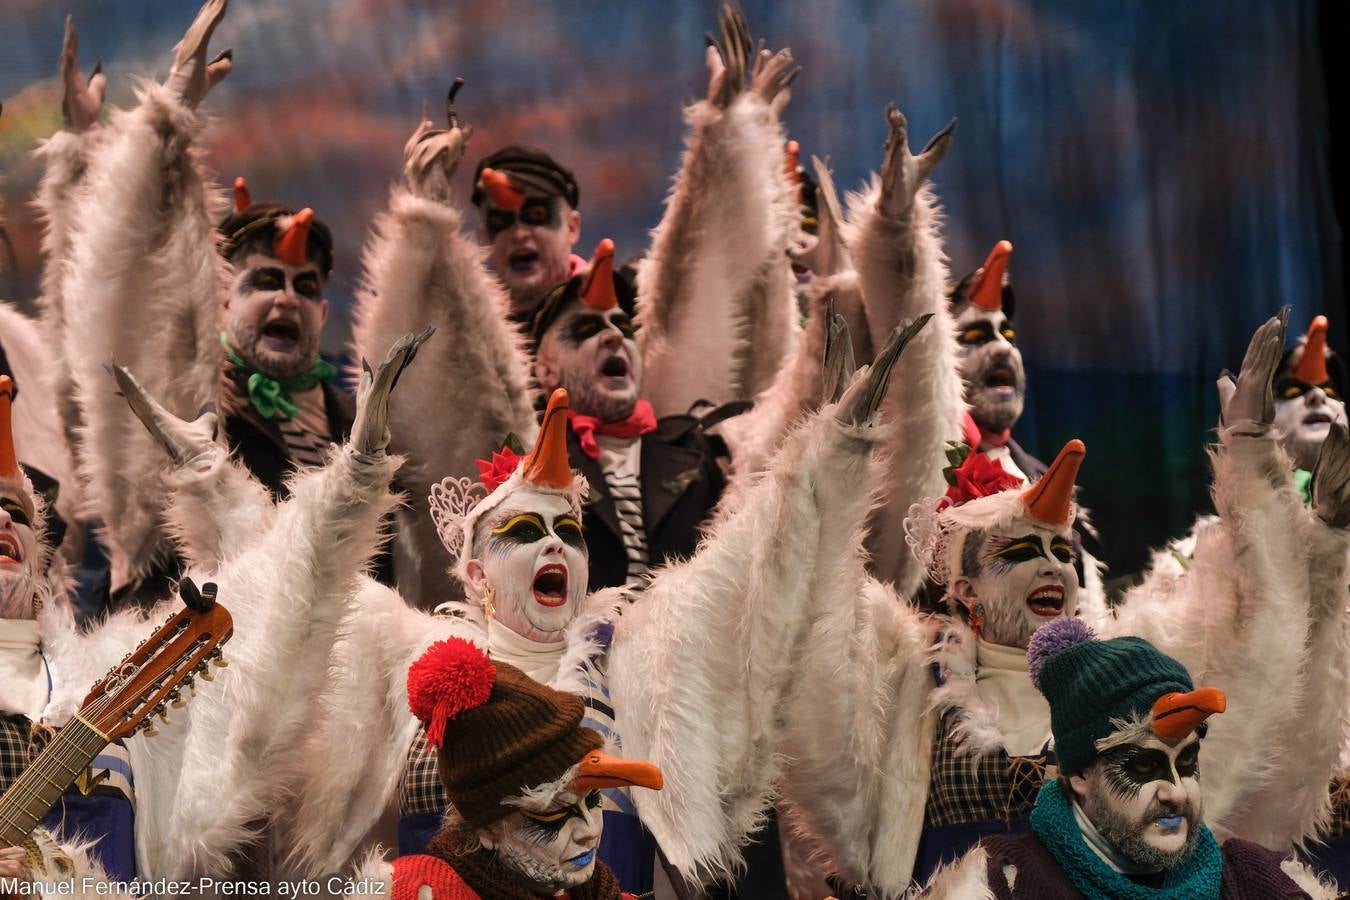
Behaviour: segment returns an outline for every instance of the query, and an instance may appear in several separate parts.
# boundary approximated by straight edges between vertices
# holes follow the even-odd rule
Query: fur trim
[[[168,546],[162,519],[167,493],[159,477],[161,454],[150,435],[128,411],[103,368],[110,360],[129,367],[152,395],[179,417],[190,418],[217,393],[222,356],[218,335],[220,299],[229,286],[226,265],[217,252],[213,220],[223,201],[208,188],[196,163],[193,145],[202,119],[158,85],[143,83],[137,92],[140,103],[134,111],[113,113],[112,132],[91,157],[84,190],[74,211],[70,263],[63,293],[80,301],[67,306],[63,352],[69,361],[83,423],[81,474],[87,485],[91,511],[103,524],[112,559],[114,589],[139,578]]]
[[[124,883],[112,880],[91,853],[96,842],[83,840],[59,842],[42,828],[32,834],[27,865],[29,869],[28,881],[32,886],[26,893],[54,896],[96,897],[131,900],[139,895],[131,891],[118,889]]]
[[[1328,878],[1321,878],[1307,866],[1298,860],[1291,858],[1281,862],[1281,871],[1314,900],[1335,900],[1344,896],[1336,884]]]
[[[74,513],[75,508],[67,497],[67,489],[74,498],[79,496],[79,486],[70,467],[71,459],[59,422],[51,413],[58,403],[47,379],[54,365],[50,345],[35,322],[7,303],[0,300],[0,338],[19,393],[12,407],[12,428],[15,451],[19,460],[35,466],[58,481],[61,489],[57,504],[63,518]]]
[[[986,851],[977,845],[959,859],[937,870],[922,891],[915,891],[913,895],[918,900],[994,900],[995,896],[988,883],[988,856]]]
[[[345,900],[367,900],[372,896],[393,898],[393,866],[391,861],[387,860],[382,847],[376,846],[370,850],[352,867],[350,881],[361,886],[362,890],[344,895]]]
[[[875,175],[861,193],[849,194],[849,220],[843,231],[858,273],[870,338],[878,346],[901,320],[932,312],[933,318],[900,357],[889,394],[891,437],[885,442],[884,503],[874,514],[868,545],[875,575],[895,584],[902,596],[910,596],[922,580],[922,570],[907,548],[901,523],[912,504],[924,498],[940,496],[945,489],[942,471],[946,443],[961,438],[961,417],[966,407],[956,360],[954,324],[944,295],[948,276],[940,235],[941,212],[930,185],[919,188],[911,213],[899,222],[883,216],[876,207],[881,185]]]
[[[752,396],[756,385],[739,379],[768,382],[791,343],[790,293],[769,287],[787,264],[786,252],[798,214],[782,164],[785,133],[769,106],[748,91],[723,111],[704,100],[687,107],[685,117],[691,133],[661,221],[653,232],[648,256],[638,267],[638,339],[644,367],[643,393],[660,417],[685,413],[698,399],[719,403]],[[752,352],[744,342],[762,326],[765,349]]]
[[[166,516],[166,525],[178,549],[195,569],[212,571],[241,552],[276,520],[279,508],[265,487],[253,477],[241,463],[231,459],[223,446],[217,445],[191,463],[171,470],[165,476],[165,481],[174,490]]]
[[[948,710],[957,710],[959,714],[952,732],[961,753],[970,755],[973,761],[1005,747],[1005,739],[999,724],[999,710],[979,697],[976,687],[978,668],[976,658],[977,640],[972,630],[963,622],[955,618],[943,616],[934,620],[938,625],[938,638],[929,653],[929,663],[937,666],[945,679],[943,685],[933,688],[929,709],[939,718]]]
[[[473,475],[475,460],[499,448],[503,437],[514,432],[528,447],[537,432],[530,359],[520,334],[505,320],[505,292],[485,266],[485,250],[463,231],[459,210],[415,196],[398,186],[391,191],[389,210],[377,217],[363,255],[364,276],[357,293],[352,342],[355,359],[381,360],[397,338],[432,325],[439,333],[420,353],[417,365],[404,372],[389,405],[391,449],[410,459],[400,478],[410,497],[411,543],[416,552],[399,554],[402,564],[417,563],[417,572],[399,572],[399,587],[413,605],[430,608],[446,597],[446,572],[451,562],[430,519],[427,496],[433,483],[448,475]],[[447,410],[450,414],[428,417],[427,409]]]
[[[625,753],[654,762],[667,777],[663,791],[633,794],[645,826],[654,833],[668,862],[695,881],[733,873],[740,865],[739,848],[762,821],[781,767],[780,737],[803,673],[797,666],[819,580],[818,567],[855,541],[870,501],[870,442],[844,432],[833,420],[833,409],[823,412],[789,436],[771,468],[751,490],[742,505],[707,536],[693,559],[657,571],[640,600],[619,619],[609,661],[610,684]]]

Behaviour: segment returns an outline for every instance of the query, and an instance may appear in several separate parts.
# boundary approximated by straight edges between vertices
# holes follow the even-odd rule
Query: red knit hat
[[[534,681],[514,666],[490,660],[478,647],[460,637],[434,643],[410,668],[408,679],[409,704],[413,714],[427,726],[428,743],[438,750],[438,769],[450,799],[468,828],[482,827],[515,811],[501,802],[536,786],[555,781],[580,764],[576,788],[630,784],[660,788],[660,773],[650,764],[616,760],[598,751],[604,742],[599,732],[581,725],[584,708],[580,698]]]

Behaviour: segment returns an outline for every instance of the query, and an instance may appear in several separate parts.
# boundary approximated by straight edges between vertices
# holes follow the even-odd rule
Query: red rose
[[[945,502],[942,507],[962,504],[971,500],[1021,486],[1023,480],[1008,472],[998,463],[981,452],[974,451],[969,454],[961,465],[950,470],[956,482],[945,492]]]
[[[489,493],[509,479],[520,463],[523,457],[514,452],[509,446],[504,446],[501,451],[494,452],[489,460],[477,459],[476,464],[480,474],[480,479]]]

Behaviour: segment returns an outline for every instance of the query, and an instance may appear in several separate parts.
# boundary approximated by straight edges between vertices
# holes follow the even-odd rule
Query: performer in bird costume
[[[1084,447],[1073,441],[1031,488],[1014,487],[1007,471],[972,453],[949,471],[954,483],[942,501],[915,505],[906,534],[935,579],[946,586],[949,615],[932,618],[917,614],[887,587],[864,577],[862,559],[842,554],[833,575],[821,574],[829,589],[800,659],[805,687],[789,720],[787,792],[805,828],[826,841],[840,875],[887,896],[902,894],[915,874],[923,878],[988,834],[1023,830],[1045,773],[1049,710],[1027,677],[1026,643],[1039,626],[1075,614],[1079,587],[1073,565],[1071,487]],[[1207,768],[1222,773],[1207,804],[1207,821],[1219,836],[1244,836],[1281,849],[1315,829],[1301,810],[1324,808],[1333,762],[1318,755],[1311,770],[1305,753],[1266,753],[1272,735],[1323,734],[1340,726],[1320,698],[1290,702],[1324,653],[1319,644],[1344,640],[1343,629],[1311,630],[1323,613],[1310,599],[1307,570],[1293,549],[1313,540],[1338,543],[1344,556],[1346,534],[1336,511],[1346,503],[1342,445],[1328,445],[1317,492],[1325,508],[1313,515],[1297,501],[1270,427],[1275,413],[1270,387],[1283,341],[1283,321],[1274,318],[1255,335],[1237,384],[1224,388],[1224,431],[1215,458],[1215,498],[1226,528],[1207,537],[1195,579],[1128,600],[1110,632],[1141,635],[1220,685],[1244,718],[1220,723],[1211,731]],[[1343,661],[1328,664],[1332,681],[1343,678]],[[845,680],[839,680],[838,659],[851,661]],[[1345,560],[1327,578],[1343,581]]]
[[[1032,828],[1020,837],[988,837],[935,879],[921,895],[926,898],[1127,898],[1198,896],[1233,898],[1334,898],[1340,893],[1301,864],[1243,839],[1230,838],[1220,843],[1203,820],[1205,787],[1215,780],[1207,768],[1201,781],[1201,757],[1211,717],[1229,708],[1224,692],[1216,687],[1195,688],[1188,669],[1138,637],[1099,640],[1080,619],[1059,619],[1036,631],[1028,650],[1031,679],[1049,703],[1059,775],[1039,789],[1030,817]]]
[[[426,852],[372,863],[358,876],[381,881],[392,896],[420,896],[428,889],[431,900],[469,900],[480,897],[552,896],[566,891],[568,897],[626,898],[614,874],[596,855],[603,830],[600,788],[662,788],[662,772],[650,763],[611,757],[599,732],[582,724],[585,709],[579,697],[547,687],[510,664],[490,660],[477,645],[458,637],[433,644],[409,669],[407,691],[413,714],[426,726],[428,744],[435,749],[439,776],[454,805]]]

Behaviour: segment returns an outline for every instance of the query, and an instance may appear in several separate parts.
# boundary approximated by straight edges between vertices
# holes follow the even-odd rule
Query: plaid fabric
[[[27,717],[16,715],[0,715],[0,793],[5,792],[29,764],[33,752],[30,745],[30,725]]]
[[[427,744],[425,730],[420,730],[411,745],[399,786],[400,804],[400,815],[405,816],[421,814],[442,814],[448,806],[448,796],[438,774],[435,751]]]
[[[1333,837],[1350,836],[1350,775],[1342,775],[1333,781],[1331,787],[1332,811],[1332,819],[1331,824],[1325,836],[1329,838]]]
[[[1002,748],[977,759],[960,753],[953,732],[960,714],[959,710],[949,709],[943,715],[938,725],[932,757],[932,771],[925,815],[925,825],[931,827],[992,820],[1009,820],[1029,815],[1038,793],[1046,778],[1047,756],[1010,757]]]

